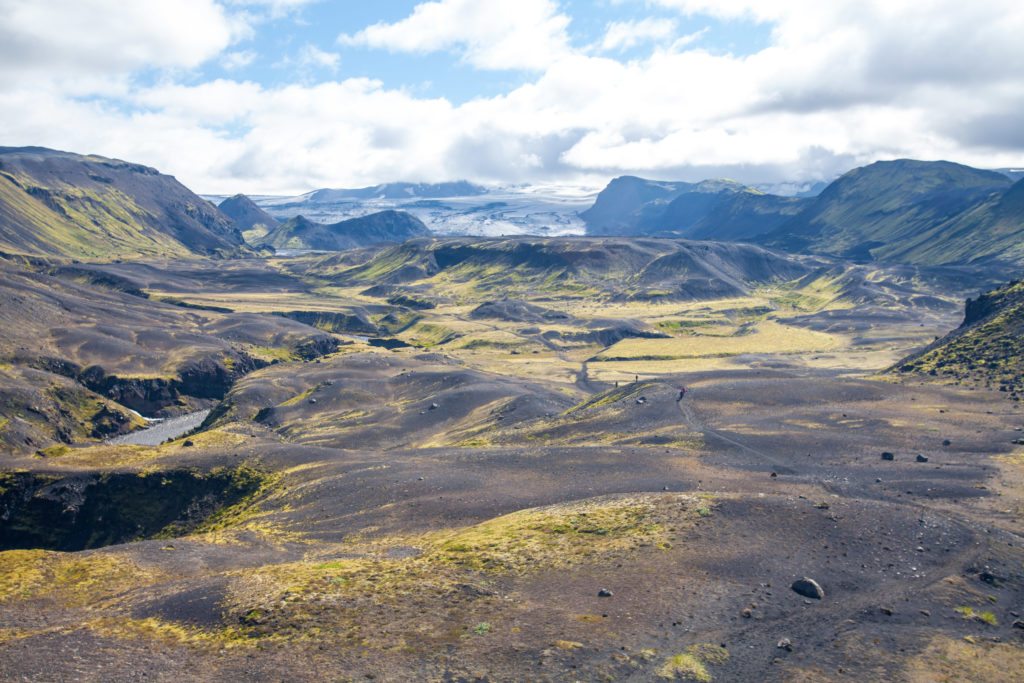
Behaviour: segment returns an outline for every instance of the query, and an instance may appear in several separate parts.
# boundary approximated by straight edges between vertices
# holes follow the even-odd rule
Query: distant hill
[[[818,270],[822,263],[812,257],[798,257],[768,250],[755,245],[640,238],[555,238],[519,237],[500,239],[451,238],[415,239],[379,252],[367,262],[342,269],[330,268],[333,280],[351,285],[410,284],[444,273],[447,281],[472,283],[473,292],[513,296],[523,293],[551,292],[588,298],[606,296],[634,299],[674,299],[693,300],[744,295],[763,285],[794,281]]]
[[[465,181],[456,181],[430,184],[397,182],[356,189],[323,189],[314,191],[305,196],[308,202],[335,202],[347,199],[357,200],[378,199],[433,199],[455,197],[476,196],[488,193],[487,188]]]
[[[431,235],[425,224],[413,215],[401,211],[387,210],[331,224],[317,223],[299,216],[277,226],[257,242],[279,249],[300,249],[324,251],[338,251],[386,242],[402,242],[411,238]]]
[[[932,162],[898,160],[877,163],[851,171],[835,181],[791,220],[785,222],[764,238],[764,244],[793,251],[821,253],[846,258],[932,265],[964,263],[1003,256],[1024,236],[1024,217],[1012,196],[1006,204],[1001,199],[1013,183],[1005,174],[975,169],[946,161]]]
[[[592,207],[580,213],[580,217],[586,222],[588,235],[628,235],[643,234],[639,226],[644,220],[656,217],[680,194],[687,189],[696,187],[692,183],[649,180],[632,176],[624,176],[613,179],[598,195]]]
[[[687,238],[735,241],[746,240],[771,231],[801,211],[806,202],[802,199],[772,195],[738,185],[724,185],[719,192],[684,192],[671,202],[653,227],[658,227],[657,232],[671,232]]]
[[[16,148],[0,147],[0,252],[91,259],[209,255],[232,253],[245,243],[230,219],[170,176],[141,165],[95,156],[86,156],[36,147]]]
[[[280,225],[279,221],[266,212],[248,197],[242,194],[237,194],[221,202],[218,207],[221,212],[232,220],[237,228],[242,232],[244,238],[250,243],[256,239],[265,235]]]
[[[580,214],[587,224],[587,233],[591,235],[619,235],[674,236],[697,239],[745,240],[773,230],[799,212],[803,204],[801,199],[771,195],[729,180],[709,180],[696,183],[654,181],[628,176],[614,179],[598,196],[593,207]]]
[[[1014,282],[967,302],[964,322],[959,328],[922,351],[902,361],[893,369],[897,372],[923,374],[962,384],[984,385],[1005,391],[1009,397],[1017,401],[1024,399],[1024,282]]]

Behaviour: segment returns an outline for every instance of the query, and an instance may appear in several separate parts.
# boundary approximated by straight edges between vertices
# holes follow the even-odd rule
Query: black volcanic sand
[[[583,679],[648,680],[672,657],[697,645],[727,650],[728,660],[708,659],[703,666],[716,680],[829,680],[900,679],[935,638],[1021,641],[1013,613],[1024,609],[1020,536],[989,521],[993,455],[1007,453],[1021,415],[988,393],[860,380],[794,377],[759,370],[744,376],[694,378],[684,403],[652,383],[638,387],[651,405],[637,405],[631,395],[595,408],[615,421],[628,406],[652,409],[659,420],[674,413],[686,431],[703,433],[703,445],[692,449],[638,446],[549,447],[532,443],[481,448],[415,448],[437,436],[423,421],[460,421],[459,401],[484,401],[493,387],[453,394],[443,379],[473,388],[476,373],[382,353],[293,368],[294,392],[318,385],[322,400],[292,404],[301,415],[249,424],[232,447],[169,456],[162,468],[250,462],[284,475],[262,499],[259,524],[217,541],[207,535],[121,545],[82,554],[115,557],[166,576],[139,585],[131,579],[83,604],[57,596],[5,602],[3,627],[20,635],[3,640],[0,671],[6,679],[52,671],[55,677],[118,680],[321,678]],[[664,538],[577,559],[568,567],[544,557],[526,569],[506,572],[460,570],[447,588],[424,579],[385,598],[344,582],[330,584],[331,562],[363,559],[416,563],[436,529],[461,528],[525,508],[638,492],[642,499],[685,511],[664,521]],[[445,406],[431,410],[418,400],[390,412],[373,407],[346,449],[335,402],[325,379],[343,373],[387,405],[408,379],[402,368],[422,369],[414,392]],[[247,571],[307,559],[322,563],[326,585],[289,591],[287,577],[241,590]],[[322,427],[321,420],[335,425],[330,448],[303,445],[287,439],[291,423]],[[386,450],[363,450],[370,430],[407,434],[409,443]],[[814,577],[825,589],[825,600],[806,600],[788,588],[800,576]],[[953,609],[964,605],[993,613],[997,626],[964,617]],[[246,636],[220,642],[214,634],[244,624]],[[104,619],[151,625],[121,634]],[[521,429],[551,422],[546,414],[522,419]],[[983,570],[999,577],[996,586],[981,579]],[[880,460],[882,450],[895,452],[893,463]],[[554,400],[539,390],[530,400]],[[584,422],[578,441],[591,438]],[[788,637],[793,651],[775,646]]]
[[[849,370],[809,370],[786,360],[751,357],[748,367],[611,386],[524,379],[483,373],[435,350],[357,351],[354,346],[326,356],[251,368],[231,378],[200,432],[158,447],[76,445],[44,459],[25,447],[5,455],[0,482],[0,530],[37,531],[90,516],[119,533],[86,537],[79,552],[0,551],[0,680],[451,680],[653,680],[659,677],[706,681],[1017,680],[1024,667],[1024,600],[1023,475],[1017,446],[1024,412],[997,392],[857,376]],[[10,320],[28,320],[32,302],[50,301],[33,330],[53,353],[85,354],[105,307],[111,311],[112,339],[150,320],[154,346],[169,326],[167,349],[241,353],[239,334],[263,346],[322,332],[276,316],[201,311],[162,304],[69,277],[17,271],[4,301]],[[265,275],[268,290],[308,293],[310,285],[261,262],[227,264],[217,276],[194,264],[114,264],[96,268],[147,289],[257,292]],[[809,328],[901,338],[908,328],[942,316],[866,305],[848,312],[799,316]],[[12,394],[28,391],[56,372],[19,367]],[[806,599],[789,586],[805,575],[822,585],[824,599]],[[432,254],[451,259],[467,255],[456,243]],[[8,337],[30,351],[28,331]],[[143,352],[122,360],[149,369]],[[125,340],[144,351],[151,341]]]

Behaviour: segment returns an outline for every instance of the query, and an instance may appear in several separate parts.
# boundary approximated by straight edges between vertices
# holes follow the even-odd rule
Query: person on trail
[[[686,394],[687,390],[685,386],[680,386],[679,389],[679,393],[677,398],[677,402],[681,402]]]

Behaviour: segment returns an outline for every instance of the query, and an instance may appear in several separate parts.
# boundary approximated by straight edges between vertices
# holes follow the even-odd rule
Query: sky
[[[0,0],[0,146],[37,145],[119,158],[155,166],[201,193],[295,194],[322,187],[358,187],[393,181],[469,180],[494,185],[537,184],[599,187],[617,174],[681,180],[727,177],[754,184],[829,180],[857,165],[893,158],[947,159],[985,168],[1024,167],[1024,3],[1014,0],[415,0]]]

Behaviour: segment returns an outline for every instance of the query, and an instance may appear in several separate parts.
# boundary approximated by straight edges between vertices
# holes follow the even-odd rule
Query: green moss
[[[237,501],[231,505],[220,509],[204,521],[193,533],[200,534],[221,531],[236,527],[242,527],[259,513],[258,501],[267,496],[283,476],[279,473],[270,473],[248,466],[241,466],[233,469],[219,468],[212,471],[211,475],[229,474],[230,478],[229,485],[224,492],[225,499]]]
[[[718,665],[726,662],[729,657],[728,651],[724,648],[711,644],[698,644],[688,647],[685,652],[670,657],[657,671],[659,677],[673,680],[679,678],[693,680],[705,683],[712,681],[712,677],[708,669],[708,665]]]
[[[111,553],[98,553],[88,554],[51,552],[40,550],[12,550],[0,553],[0,604],[8,601],[38,598],[49,598],[60,604],[71,606],[93,604],[133,587],[150,584],[163,575],[153,568],[144,568],[124,556]]]
[[[994,626],[998,625],[998,619],[994,613],[990,611],[978,611],[969,606],[960,606],[953,609],[966,619],[973,619]]]

